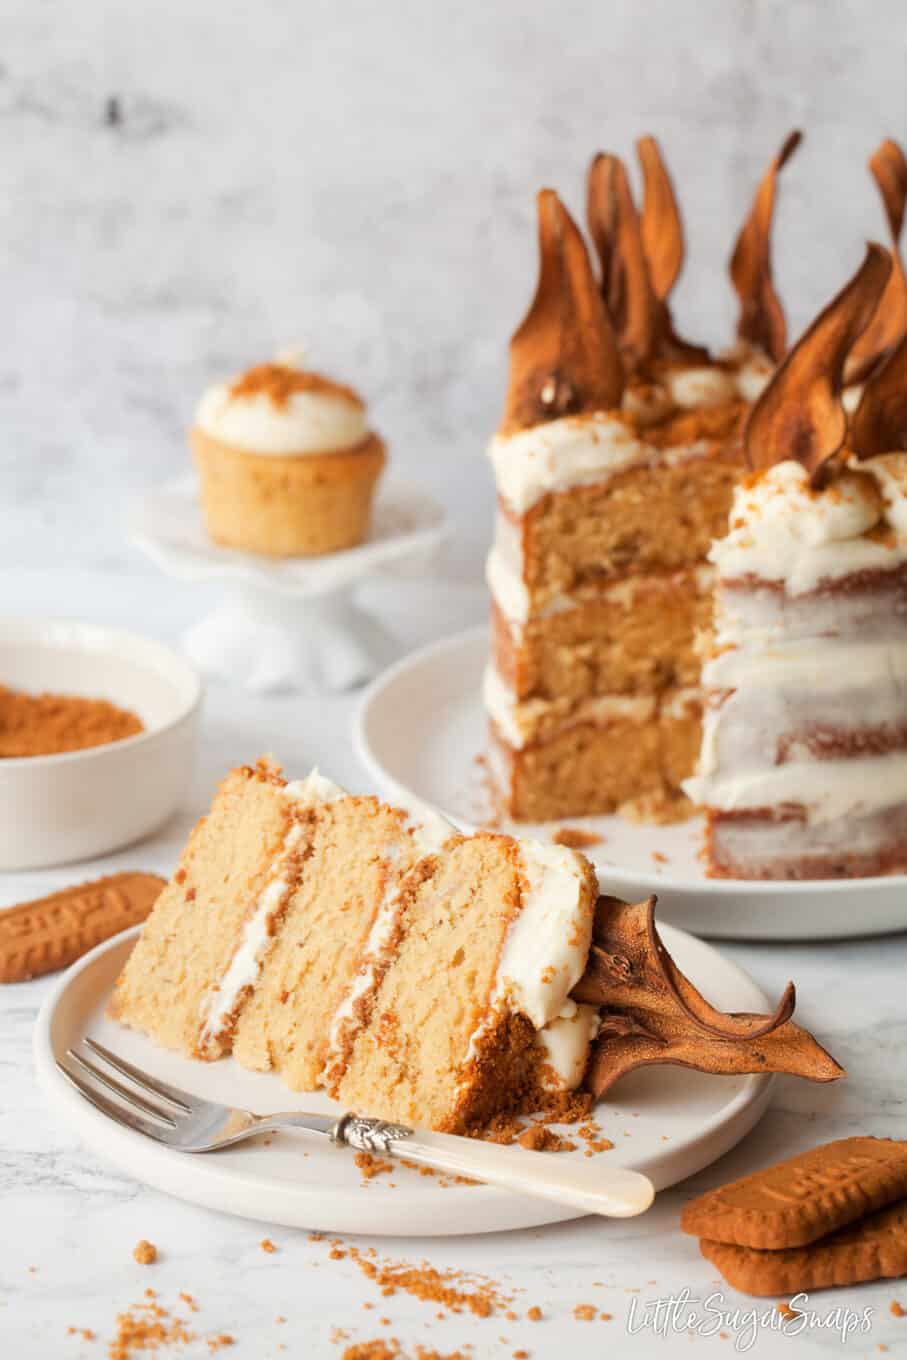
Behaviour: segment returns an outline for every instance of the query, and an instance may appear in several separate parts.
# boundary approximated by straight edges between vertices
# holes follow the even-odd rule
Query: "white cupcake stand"
[[[354,601],[354,589],[367,578],[387,569],[406,574],[427,571],[445,535],[443,510],[430,496],[391,473],[380,482],[368,540],[355,548],[314,558],[269,558],[221,547],[210,540],[205,529],[195,481],[185,477],[146,492],[132,510],[129,524],[132,541],[166,573],[184,581],[219,583],[223,596],[213,611],[187,629],[182,641],[185,652],[202,673],[223,678],[253,691],[343,691],[367,681],[398,655],[400,648],[378,620]]]

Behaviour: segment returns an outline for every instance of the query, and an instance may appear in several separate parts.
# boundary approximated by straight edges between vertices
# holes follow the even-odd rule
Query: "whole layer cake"
[[[676,1062],[711,1072],[788,1071],[819,1080],[835,1080],[842,1070],[791,1018],[795,996],[790,985],[772,1016],[725,1016],[711,1008],[669,958],[653,924],[654,899],[634,905],[598,895],[595,874],[583,856],[567,848],[488,833],[464,836],[427,809],[395,807],[348,793],[318,773],[288,783],[271,764],[231,771],[184,849],[179,868],[159,897],[117,984],[109,1007],[112,1017],[189,1056],[211,1060],[229,1055],[246,1068],[278,1074],[294,1091],[323,1089],[359,1113],[460,1132],[481,1130],[499,1115],[576,1106],[582,1111],[626,1072],[642,1064]]]
[[[502,426],[489,447],[498,494],[497,524],[487,572],[492,598],[492,654],[483,693],[491,727],[490,772],[505,813],[525,821],[616,810],[662,820],[689,812],[680,784],[692,770],[700,741],[701,707],[695,633],[707,623],[712,573],[705,559],[712,540],[724,532],[735,485],[743,474],[739,437],[748,404],[761,390],[784,349],[784,319],[770,283],[768,247],[776,174],[798,140],[794,135],[771,164],[735,250],[731,271],[742,302],[738,345],[720,361],[677,337],[666,301],[682,264],[683,235],[669,178],[651,137],[638,144],[646,184],[642,212],[637,214],[623,166],[614,156],[597,156],[589,175],[589,226],[601,267],[597,278],[579,231],[552,190],[539,195],[540,276],[533,304],[512,340],[510,385]]]
[[[878,302],[890,273],[890,259],[880,247],[871,247],[861,270],[807,331],[752,411],[745,444],[754,473],[736,490],[730,531],[709,553],[717,572],[714,630],[705,645],[706,714],[698,770],[685,789],[707,809],[707,864],[712,874],[749,878],[806,878],[868,875],[907,869],[907,454],[907,341],[869,378],[849,430],[841,398],[847,358]]]

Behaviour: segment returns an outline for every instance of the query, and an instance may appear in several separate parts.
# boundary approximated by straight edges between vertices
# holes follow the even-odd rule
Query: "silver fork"
[[[403,1157],[447,1174],[464,1176],[572,1206],[581,1212],[627,1218],[646,1211],[654,1197],[654,1187],[643,1174],[615,1166],[601,1165],[598,1158],[580,1162],[570,1158],[537,1156],[525,1150],[346,1113],[339,1117],[292,1111],[263,1116],[204,1100],[147,1074],[87,1036],[82,1041],[89,1054],[71,1049],[56,1063],[64,1076],[95,1108],[110,1119],[171,1148],[188,1153],[211,1152],[259,1134],[283,1128],[296,1128],[326,1138],[334,1145],[392,1157]]]

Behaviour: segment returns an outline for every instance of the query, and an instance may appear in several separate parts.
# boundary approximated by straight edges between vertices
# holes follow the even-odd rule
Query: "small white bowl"
[[[183,659],[161,643],[130,633],[73,621],[0,619],[0,685],[33,693],[47,692],[101,698],[136,712],[146,727],[142,733],[113,743],[54,755],[0,759],[0,870],[34,869],[100,856],[135,841],[161,826],[185,798],[194,767],[202,693],[199,677]]]

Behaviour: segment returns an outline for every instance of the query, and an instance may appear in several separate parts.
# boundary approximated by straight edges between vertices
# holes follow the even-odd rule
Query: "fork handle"
[[[560,1156],[541,1156],[521,1148],[493,1144],[484,1141],[347,1115],[336,1124],[334,1140],[362,1150],[412,1161],[450,1175],[458,1175],[495,1184],[514,1191],[570,1205],[580,1211],[611,1217],[630,1217],[644,1212],[654,1200],[654,1186],[643,1174],[615,1166],[602,1166],[598,1158],[593,1163]]]

